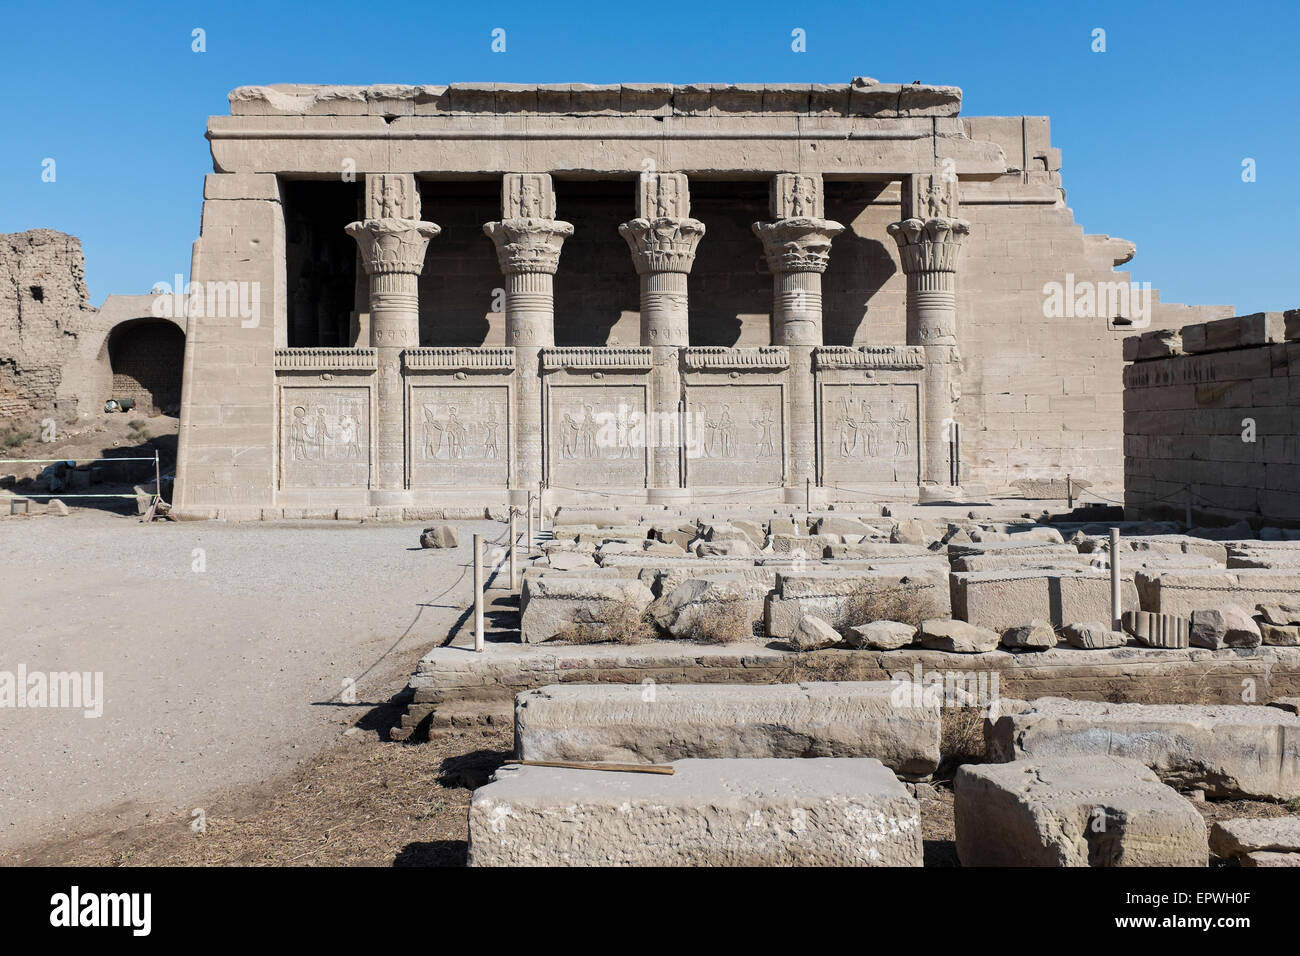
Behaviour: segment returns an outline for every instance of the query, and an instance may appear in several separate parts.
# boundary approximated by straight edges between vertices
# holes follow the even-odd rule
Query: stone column
[[[502,195],[502,220],[485,223],[483,229],[496,245],[499,263],[506,280],[505,297],[506,345],[515,347],[515,406],[511,503],[526,504],[529,492],[536,491],[543,475],[543,431],[539,357],[541,349],[554,345],[553,279],[564,240],[573,234],[573,225],[555,219],[555,193],[550,174],[513,173],[503,176]]]
[[[359,245],[363,266],[369,278],[370,343],[377,351],[378,368],[377,393],[378,416],[374,426],[377,440],[377,473],[372,480],[371,503],[377,505],[400,505],[407,502],[406,435],[404,381],[401,362],[402,350],[419,346],[418,276],[422,272],[428,241],[441,231],[438,225],[420,220],[419,196],[413,174],[370,174],[366,182],[367,219],[349,224],[345,230]]]
[[[955,183],[940,176],[912,177],[905,185],[905,209],[913,215],[887,227],[898,245],[902,267],[907,279],[907,344],[925,348],[922,494],[937,497],[955,496],[949,443],[960,394],[960,369],[956,301],[956,277],[961,250],[970,230],[969,223],[956,217]]]
[[[652,347],[652,369],[650,383],[652,417],[644,432],[652,446],[648,499],[651,503],[682,501],[687,497],[681,458],[684,441],[681,413],[682,389],[679,351],[689,345],[688,278],[705,225],[689,216],[689,193],[686,175],[678,173],[642,173],[638,184],[637,217],[619,226],[619,232],[629,245],[640,281],[640,345]]]
[[[790,363],[788,371],[790,455],[786,465],[785,502],[804,504],[809,481],[816,486],[816,403],[812,351],[823,344],[821,277],[827,267],[832,239],[845,228],[836,222],[825,219],[821,176],[781,173],[772,178],[769,208],[777,221],[752,224],[755,233],[763,243],[766,260],[773,275],[772,343],[789,347]]]

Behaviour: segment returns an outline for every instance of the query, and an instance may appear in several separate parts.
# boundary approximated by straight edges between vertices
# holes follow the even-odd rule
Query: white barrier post
[[[530,558],[534,549],[535,534],[533,501],[533,495],[531,491],[528,493],[527,508],[527,530],[526,553]]]
[[[510,510],[509,521],[509,556],[510,588],[512,592],[518,590],[517,535],[517,509],[512,506]]]
[[[484,649],[484,589],[483,566],[483,546],[481,533],[473,535],[473,575],[474,597],[475,651],[481,653]]]
[[[1121,589],[1119,559],[1119,528],[1110,528],[1111,595],[1112,629],[1116,631],[1122,631]]]

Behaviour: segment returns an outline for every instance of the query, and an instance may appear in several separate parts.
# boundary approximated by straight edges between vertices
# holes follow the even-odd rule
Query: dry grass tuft
[[[615,602],[602,609],[600,621],[572,621],[554,640],[560,642],[578,644],[615,643],[626,644],[638,644],[657,638],[657,629],[644,608],[629,602]]]
[[[940,752],[945,761],[960,763],[977,763],[986,760],[985,740],[983,727],[986,709],[978,707],[959,707],[943,706],[940,713],[941,725]]]
[[[737,597],[694,607],[690,611],[687,626],[682,635],[686,639],[700,643],[717,644],[731,644],[753,638],[753,627],[745,602]]]
[[[836,622],[836,629],[845,634],[849,628],[883,620],[901,622],[918,628],[924,620],[935,616],[932,602],[923,590],[899,585],[885,588],[871,587],[865,584],[859,586],[846,598],[841,612]]]

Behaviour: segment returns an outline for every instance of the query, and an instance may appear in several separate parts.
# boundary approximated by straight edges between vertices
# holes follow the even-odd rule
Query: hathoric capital
[[[346,233],[358,242],[365,270],[370,275],[395,274],[418,274],[422,271],[428,242],[440,233],[441,228],[432,222],[400,218],[379,218],[354,222],[345,227]]]
[[[807,217],[794,217],[771,222],[755,222],[752,227],[755,234],[762,242],[769,267],[773,273],[812,272],[822,274],[827,267],[832,239],[845,229],[840,223],[823,219]]]
[[[530,218],[509,218],[484,224],[483,230],[495,243],[501,270],[506,275],[529,273],[556,274],[562,243],[575,232],[573,225],[561,220]]]
[[[705,231],[703,222],[688,218],[659,217],[654,219],[636,218],[619,226],[619,232],[625,239],[632,253],[636,269],[639,275],[667,272],[690,273],[698,244]]]
[[[888,225],[887,230],[898,244],[903,272],[908,275],[930,272],[956,273],[961,249],[971,225],[965,220],[946,217],[934,217],[926,219],[911,218]]]

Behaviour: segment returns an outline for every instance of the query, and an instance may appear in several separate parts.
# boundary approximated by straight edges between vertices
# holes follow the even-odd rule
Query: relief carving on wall
[[[687,391],[687,482],[692,486],[737,487],[780,485],[782,479],[783,451],[780,385],[691,385]]]
[[[827,481],[832,483],[916,481],[918,472],[917,390],[913,385],[829,385],[824,389],[825,425],[823,436],[823,452]]]
[[[367,487],[369,475],[369,389],[358,387],[295,388],[282,389],[282,469],[284,486],[299,488],[326,487]]]
[[[413,486],[438,486],[457,485],[504,486],[508,479],[508,390],[506,386],[467,386],[417,386],[412,389],[412,447],[411,466]]]

